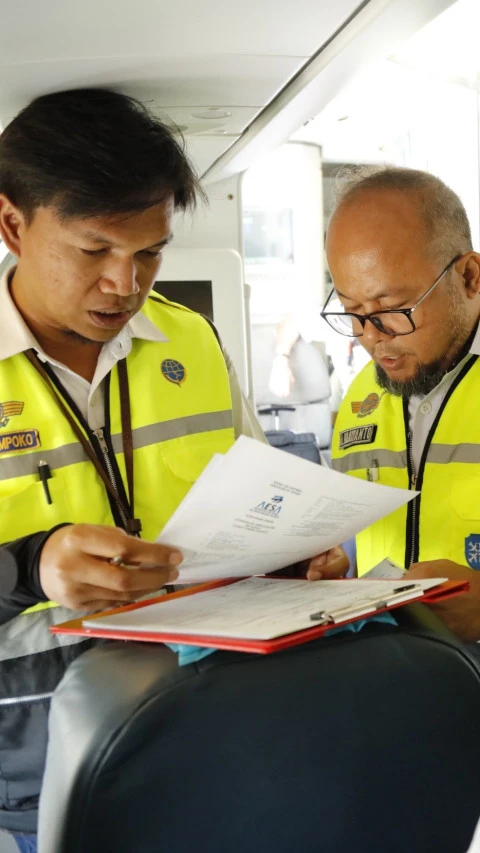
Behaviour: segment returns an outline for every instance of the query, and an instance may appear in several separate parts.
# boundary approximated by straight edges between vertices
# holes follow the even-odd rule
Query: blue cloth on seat
[[[173,652],[178,653],[178,665],[182,666],[197,662],[198,661],[218,650],[211,648],[182,644],[165,643]]]
[[[178,665],[183,666],[196,662],[215,652],[216,648],[209,648],[198,646],[191,646],[183,644],[179,644],[165,643],[174,652],[178,654]],[[370,622],[377,622],[397,626],[397,620],[389,613],[381,613],[365,619],[360,619],[350,624],[336,627],[328,630],[324,636],[330,636],[342,632],[348,632],[358,633],[364,626]]]

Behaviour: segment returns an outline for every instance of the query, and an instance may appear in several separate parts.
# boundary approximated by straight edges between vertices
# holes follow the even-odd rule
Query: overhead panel
[[[161,115],[169,114],[174,122],[182,127],[192,158],[198,159],[197,166],[202,173],[229,148],[317,51],[357,9],[359,0],[296,0],[294,7],[276,0],[234,0],[176,0],[175,4],[162,0],[138,0],[120,5],[116,0],[43,0],[22,0],[15,4],[4,4],[0,24],[0,122],[3,126],[31,99],[46,92],[82,86],[108,86],[140,97]],[[229,114],[219,123],[216,117],[199,120],[194,114],[216,108]]]

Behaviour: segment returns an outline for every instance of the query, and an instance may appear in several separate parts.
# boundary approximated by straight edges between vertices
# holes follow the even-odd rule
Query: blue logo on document
[[[169,381],[176,385],[180,386],[186,377],[186,368],[179,362],[172,359],[167,359],[161,362],[161,371],[163,376]]]
[[[281,505],[284,499],[284,497],[280,495],[274,495],[268,500],[263,500],[253,508],[253,511],[271,517],[279,517],[282,507]]]
[[[480,534],[472,534],[465,538],[465,556],[469,566],[473,569],[480,569]]]

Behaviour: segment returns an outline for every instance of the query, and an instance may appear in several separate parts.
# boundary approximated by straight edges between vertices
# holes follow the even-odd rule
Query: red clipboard
[[[158,633],[119,629],[110,630],[83,626],[83,616],[49,628],[52,633],[77,635],[95,638],[165,643],[175,643],[234,651],[250,652],[260,654],[268,654],[310,641],[324,635],[330,631],[372,615],[349,618],[335,624],[318,625],[269,640],[255,640],[175,633],[162,631]],[[89,621],[111,615],[130,611],[182,597],[200,594],[205,591],[236,583],[241,578],[233,578],[204,584],[181,591],[88,616]],[[375,615],[417,602],[429,604],[439,602],[468,590],[469,581],[448,581],[426,591],[423,596],[413,598],[408,601],[396,602],[376,611]],[[277,582],[281,583],[283,579],[278,577]]]

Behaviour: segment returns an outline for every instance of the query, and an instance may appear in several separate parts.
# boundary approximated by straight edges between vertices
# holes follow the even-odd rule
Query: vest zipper
[[[417,526],[419,495],[409,502],[407,512],[407,544],[406,569],[415,561],[415,555],[417,540]],[[412,433],[408,430],[407,437],[407,466],[409,481],[408,490],[416,490],[416,486],[418,477],[414,470],[412,444],[413,446],[413,438]]]
[[[118,488],[112,464],[109,453],[109,449],[104,434],[104,428],[99,428],[92,431],[98,443],[106,471],[110,481],[117,496],[117,508],[121,518],[124,529],[128,532],[128,519],[121,501],[118,495]]]
[[[0,699],[0,707],[13,706],[19,704],[23,704],[44,701],[51,698],[53,696],[53,692],[46,693],[36,694],[17,697],[12,697],[8,698]]]

